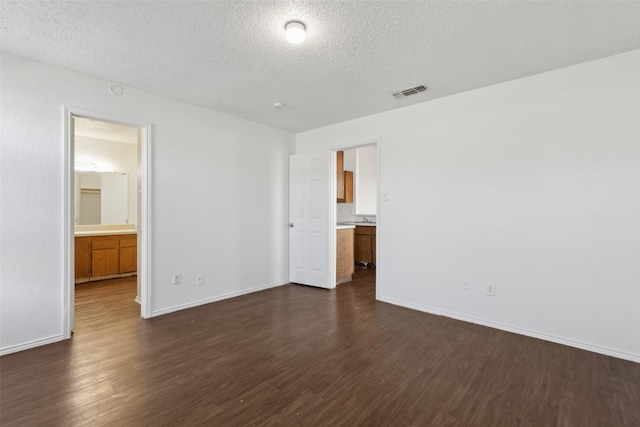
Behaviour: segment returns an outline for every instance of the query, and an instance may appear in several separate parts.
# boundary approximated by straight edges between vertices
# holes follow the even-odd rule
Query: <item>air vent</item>
[[[423,85],[418,86],[399,91],[392,94],[395,98],[400,99],[426,91],[427,87]]]

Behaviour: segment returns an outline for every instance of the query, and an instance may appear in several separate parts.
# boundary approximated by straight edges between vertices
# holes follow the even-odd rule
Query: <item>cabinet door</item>
[[[337,229],[336,270],[336,283],[338,284],[350,281],[355,270],[354,259],[354,229]]]
[[[371,227],[373,228],[372,243],[372,262],[373,264],[377,264],[376,249],[376,227]]]
[[[337,190],[336,194],[338,203],[345,203],[345,193],[344,170],[344,152],[339,150],[336,154],[336,161],[337,159],[336,166]]]
[[[344,171],[344,202],[347,203],[353,203],[353,172],[351,171]]]
[[[355,262],[366,263],[372,263],[371,250],[371,235],[356,234],[354,244],[354,252]]]
[[[89,279],[91,272],[91,237],[76,237],[75,240],[75,281],[85,281]]]
[[[119,237],[119,244],[120,248],[125,247],[136,247],[137,245],[137,237],[134,233],[133,235],[123,235]]]
[[[119,244],[120,249],[119,258],[120,263],[119,270],[120,273],[127,273],[136,272],[137,268],[137,235],[124,235],[120,237]]]
[[[137,247],[120,247],[120,260],[119,273],[126,273],[135,272],[137,268]]]
[[[119,253],[118,248],[110,248],[108,249],[96,249],[92,250],[91,275],[93,277],[98,277],[102,276],[115,275],[119,273]]]

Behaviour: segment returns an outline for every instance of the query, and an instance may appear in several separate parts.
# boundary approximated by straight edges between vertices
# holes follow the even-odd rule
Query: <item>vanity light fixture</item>
[[[306,29],[305,25],[301,22],[297,21],[289,21],[285,26],[285,34],[288,41],[293,44],[298,44],[302,43],[305,39],[306,35]]]
[[[97,167],[96,163],[91,163],[75,162],[74,166],[74,170],[76,171],[85,172],[94,172],[98,171],[98,167]]]

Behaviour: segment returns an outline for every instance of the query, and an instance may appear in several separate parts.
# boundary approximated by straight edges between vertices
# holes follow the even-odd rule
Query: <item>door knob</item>
[[[289,228],[293,228],[294,226],[294,224],[293,223],[289,223]]]

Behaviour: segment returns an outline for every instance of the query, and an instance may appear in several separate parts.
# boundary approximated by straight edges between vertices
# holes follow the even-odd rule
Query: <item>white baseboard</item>
[[[141,304],[141,300],[140,296],[137,295],[134,300],[134,302],[138,303],[139,305]]]
[[[565,338],[517,327],[473,317],[434,308],[396,300],[392,298],[380,297],[379,301],[435,315],[449,317],[454,319],[476,324],[535,338],[585,350],[634,362],[640,363],[640,355],[631,353],[623,352],[613,349],[599,346]]]
[[[63,335],[61,334],[45,338],[39,339],[0,349],[0,356],[2,356],[21,351],[61,341],[65,339]]]
[[[215,302],[264,290],[284,285],[290,283],[288,280],[284,282],[278,282],[251,288],[243,290],[220,295],[214,297],[196,301],[190,303],[178,305],[158,310],[153,310],[150,317],[154,317],[198,306]]]

